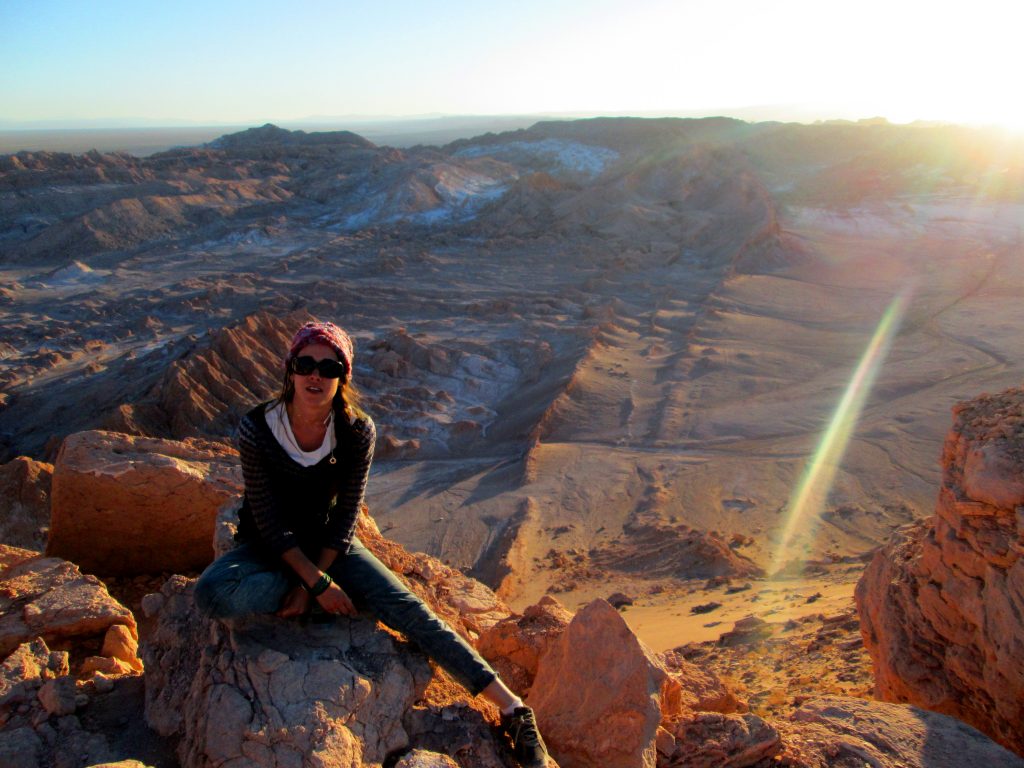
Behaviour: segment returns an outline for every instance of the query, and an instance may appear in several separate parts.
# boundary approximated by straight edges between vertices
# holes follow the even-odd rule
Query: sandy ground
[[[466,532],[482,520],[508,519],[525,503],[535,511],[522,561],[535,563],[509,597],[524,605],[567,578],[564,572],[538,566],[552,549],[589,562],[594,551],[611,545],[638,516],[754,539],[735,551],[770,571],[796,556],[826,559],[862,555],[886,540],[892,529],[932,511],[939,475],[938,458],[956,401],[1017,384],[1024,373],[1023,306],[1018,299],[1024,278],[1014,231],[1017,208],[979,210],[955,222],[948,207],[922,205],[911,210],[849,211],[841,218],[816,210],[799,210],[786,225],[816,257],[813,262],[772,274],[729,276],[704,295],[692,285],[693,299],[669,303],[623,286],[599,339],[580,360],[566,390],[550,407],[539,442],[527,452],[520,480],[517,456],[482,471],[466,472],[457,484],[428,463],[385,471],[371,491],[371,500],[393,535],[409,547],[424,547],[467,567],[487,542]],[[904,288],[912,297],[882,362],[816,516],[800,524],[784,552],[782,539],[792,494],[887,307]],[[630,579],[629,573],[594,573],[594,594]],[[423,492],[401,501],[402,475],[414,476]]]
[[[722,633],[732,630],[735,622],[753,616],[775,624],[820,615],[833,615],[848,609],[852,603],[853,591],[861,569],[858,565],[843,573],[815,578],[783,579],[770,581],[749,580],[708,589],[705,584],[695,585],[679,594],[671,595],[660,594],[645,596],[626,609],[624,615],[628,624],[651,648],[661,651],[687,644],[717,640]],[[737,588],[743,591],[729,593]]]

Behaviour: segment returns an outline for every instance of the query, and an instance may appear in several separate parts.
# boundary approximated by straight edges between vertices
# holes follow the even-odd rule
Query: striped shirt
[[[239,425],[238,438],[245,488],[245,494],[239,517],[237,540],[261,545],[277,556],[297,545],[314,560],[324,547],[346,552],[352,539],[358,513],[362,504],[376,437],[375,427],[370,417],[358,418],[351,422],[343,412],[336,409],[334,423],[336,446],[332,453],[311,466],[303,466],[291,458],[275,437],[266,419],[267,403],[248,412]]]

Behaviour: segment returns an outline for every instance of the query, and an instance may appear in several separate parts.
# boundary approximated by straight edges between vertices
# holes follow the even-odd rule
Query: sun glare
[[[777,572],[793,561],[801,561],[804,557],[803,545],[796,543],[801,534],[813,538],[836,474],[861,413],[907,308],[912,294],[912,287],[907,287],[892,301],[882,317],[853,375],[815,452],[806,465],[800,481],[790,497],[781,537],[772,562],[772,572]]]

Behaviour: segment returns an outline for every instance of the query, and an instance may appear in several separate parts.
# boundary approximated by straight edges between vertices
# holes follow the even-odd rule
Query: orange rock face
[[[1024,390],[1016,389],[959,405],[954,412],[954,425],[943,450],[943,480],[935,516],[922,523],[899,530],[891,543],[876,555],[857,587],[856,593],[865,645],[874,660],[877,694],[885,700],[910,703],[964,720],[1019,754],[1024,754],[1024,731],[1020,730],[1024,698],[1024,561],[1020,560],[1024,514]]]
[[[73,561],[88,572],[117,575],[199,570],[213,559],[212,542],[217,509],[240,492],[242,484],[236,453],[218,444],[167,441],[99,431],[72,434],[65,441],[55,463],[50,537],[46,553]]]
[[[92,576],[84,575],[71,563],[55,558],[36,556],[14,563],[0,572],[0,659],[22,644],[40,636],[48,644],[61,644],[103,636],[113,625],[124,625],[124,635],[137,642],[137,631],[134,615],[110,595],[105,586]]]
[[[505,682],[521,695],[525,695],[532,685],[539,665],[539,660],[558,639],[572,619],[572,615],[553,597],[545,595],[537,604],[526,608],[522,616],[514,615],[502,620],[482,634],[477,645],[478,650],[495,668]]]
[[[662,717],[678,716],[682,710],[680,687],[652,652],[640,643],[616,610],[603,600],[596,600],[579,611],[551,649],[542,657],[529,700],[537,714],[539,725],[554,755],[562,765],[599,768],[655,768],[657,757],[656,741]]]

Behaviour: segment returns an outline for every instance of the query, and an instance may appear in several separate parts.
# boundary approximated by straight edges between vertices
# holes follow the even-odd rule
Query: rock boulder
[[[615,609],[604,600],[595,600],[578,612],[558,639],[540,660],[529,702],[536,712],[539,726],[554,756],[567,768],[652,768],[656,765],[658,728],[663,719],[677,718],[682,714],[681,689],[653,653],[638,640]]]
[[[441,708],[423,702],[432,671],[424,655],[367,619],[340,618],[329,624],[308,624],[265,616],[230,623],[209,621],[196,614],[191,595],[193,581],[177,575],[164,584],[159,600],[148,601],[158,612],[157,630],[145,648],[147,721],[160,735],[177,737],[182,768],[214,766],[306,766],[310,768],[378,766],[388,758],[414,748],[448,750],[468,765],[484,768],[509,768],[489,723],[469,706],[452,702]],[[423,765],[447,765],[439,755]]]
[[[49,645],[82,643],[93,644],[98,650],[107,630],[114,625],[123,625],[131,638],[138,639],[134,615],[110,595],[105,586],[94,577],[82,574],[74,564],[55,558],[38,556],[18,562],[0,572],[0,658],[5,657],[20,645],[35,638],[43,638]]]
[[[34,698],[40,687],[46,683],[69,673],[68,654],[63,651],[51,651],[43,639],[38,637],[20,645],[0,663],[0,710],[19,705]]]
[[[241,492],[242,480],[236,452],[220,444],[195,441],[180,442],[130,436],[115,432],[93,431],[71,434],[63,444],[54,467],[52,519],[47,553],[75,562],[88,572],[112,575],[197,571],[212,561],[214,523],[218,507]]]
[[[478,650],[513,689],[525,694],[530,690],[537,672],[540,659],[558,639],[574,617],[553,597],[546,595],[536,604],[525,609],[522,615],[509,616],[486,630],[478,640]]]
[[[163,736],[180,736],[179,757],[185,768],[226,765],[275,766],[354,766],[382,762],[388,755],[409,746],[409,735],[402,725],[401,714],[410,709],[428,683],[431,670],[423,657],[404,652],[399,642],[367,621],[342,619],[337,624],[304,626],[272,617],[253,619],[231,625],[203,620],[195,614],[191,596],[192,582],[175,576],[162,590],[165,601],[152,642],[146,646],[147,688],[146,714],[148,723]]]
[[[605,601],[597,599],[578,612],[541,655],[528,702],[537,712],[538,724],[554,756],[564,768],[666,768],[670,766],[754,766],[771,757],[780,747],[780,736],[774,727],[756,715],[736,713],[746,707],[710,672],[702,671],[675,655],[664,657],[651,651],[631,632],[618,611]]]
[[[792,716],[792,723],[777,723],[784,736],[785,749],[780,757],[782,764],[796,768],[832,768],[836,766],[868,766],[882,768],[1024,768],[1024,760],[1000,746],[975,729],[954,718],[908,706],[853,698],[831,696],[813,699],[803,704]]]

